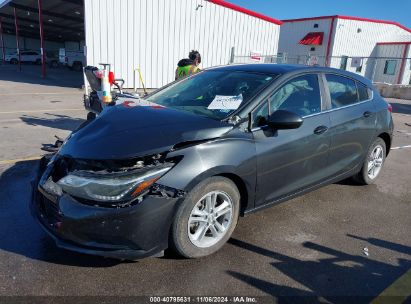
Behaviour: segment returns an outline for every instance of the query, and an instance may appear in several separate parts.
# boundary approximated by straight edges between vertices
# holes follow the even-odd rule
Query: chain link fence
[[[255,63],[296,64],[314,66],[327,66],[355,73],[363,76],[369,79],[373,82],[378,82],[394,84],[402,84],[407,85],[411,84],[411,58],[377,57],[361,57],[339,56],[318,56],[313,54],[301,55],[290,55],[286,54],[268,55],[260,54],[251,52],[249,55],[235,55],[232,48],[230,64]]]

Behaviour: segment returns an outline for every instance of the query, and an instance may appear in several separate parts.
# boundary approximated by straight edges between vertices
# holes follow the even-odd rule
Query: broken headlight
[[[102,202],[122,202],[127,200],[131,200],[140,196],[162,176],[171,169],[173,164],[165,164],[161,166],[154,166],[150,168],[135,170],[126,172],[106,173],[101,173],[86,171],[76,171],[72,172],[60,179],[57,183],[65,192],[75,197]]]

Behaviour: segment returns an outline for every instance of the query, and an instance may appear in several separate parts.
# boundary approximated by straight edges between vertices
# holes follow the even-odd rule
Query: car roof
[[[235,64],[231,65],[221,66],[210,68],[210,70],[225,71],[240,71],[260,73],[275,74],[289,74],[303,72],[317,72],[338,74],[344,76],[350,77],[370,86],[372,86],[371,81],[357,74],[338,69],[326,67],[289,64],[260,63],[254,64]]]

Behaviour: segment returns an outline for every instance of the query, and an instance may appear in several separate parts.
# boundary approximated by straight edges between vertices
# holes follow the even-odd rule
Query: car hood
[[[126,101],[121,104],[111,107],[107,107],[94,121],[77,131],[73,132],[61,148],[59,153],[64,156],[81,159],[93,159],[97,160],[122,159],[137,157],[169,151],[175,144],[186,142],[203,140],[220,137],[233,128],[230,124],[209,118],[161,106],[143,101]]]

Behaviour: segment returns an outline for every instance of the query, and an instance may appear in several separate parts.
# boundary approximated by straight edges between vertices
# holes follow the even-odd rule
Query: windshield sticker
[[[214,99],[209,105],[206,109],[215,110],[235,110],[239,107],[243,100],[243,97],[241,93],[240,95],[236,96],[230,96],[216,95]]]

